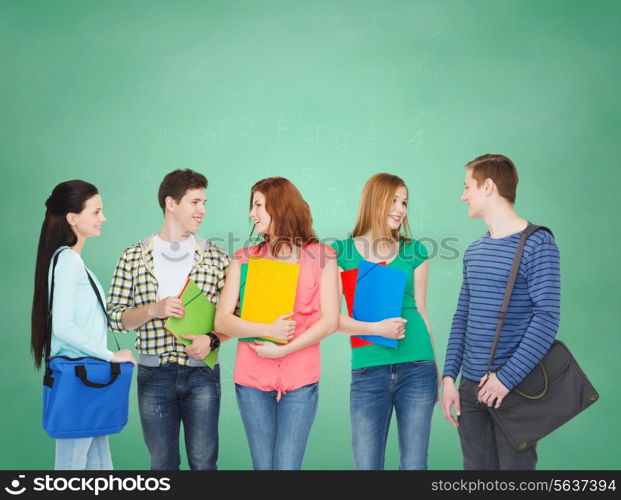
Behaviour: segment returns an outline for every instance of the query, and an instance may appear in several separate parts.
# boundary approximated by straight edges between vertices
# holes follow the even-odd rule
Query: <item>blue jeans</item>
[[[248,441],[254,470],[297,470],[301,468],[309,434],[317,411],[318,397],[318,384],[314,383],[283,394],[280,401],[276,401],[277,391],[263,391],[253,388],[236,384],[236,392],[237,400]]]
[[[478,402],[477,397],[479,389],[477,382],[466,379],[462,376],[459,387],[461,414],[458,418],[459,425],[458,429],[463,455],[463,466],[465,470],[535,470],[538,456],[534,445],[522,451],[515,450],[502,431],[494,425],[489,408],[484,404]]]
[[[100,436],[96,437],[65,439],[56,439],[55,465],[55,470],[112,470],[113,468],[108,441],[108,436]]]
[[[213,370],[207,366],[194,367],[190,366],[181,366],[175,363],[169,363],[156,367],[138,366],[138,401],[144,439],[151,455],[151,470],[178,470],[180,465],[179,444],[180,425],[182,421],[189,466],[193,470],[216,469],[218,450],[218,422],[220,402],[220,374],[219,365],[215,365]]]
[[[396,412],[400,455],[400,469],[405,470],[415,469],[422,470],[427,469],[427,455],[432,415],[437,395],[437,373],[435,361],[409,362],[363,368],[352,371],[352,380],[350,392],[350,406],[354,465],[357,470],[383,470],[386,444],[393,408]]]

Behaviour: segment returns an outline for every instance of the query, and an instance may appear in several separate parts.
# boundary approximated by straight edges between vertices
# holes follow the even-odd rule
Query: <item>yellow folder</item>
[[[249,258],[248,263],[246,282],[243,299],[243,306],[241,314],[241,318],[245,320],[262,323],[271,323],[281,315],[294,311],[295,299],[300,268],[298,264],[281,262],[269,259],[257,258]],[[261,340],[267,340],[278,343],[287,343],[270,337],[261,337]]]

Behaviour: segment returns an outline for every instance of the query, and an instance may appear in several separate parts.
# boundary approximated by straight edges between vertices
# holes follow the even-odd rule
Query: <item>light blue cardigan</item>
[[[88,356],[110,361],[114,353],[107,348],[107,320],[89,281],[85,265],[80,255],[66,246],[58,248],[54,255],[61,251],[54,274],[54,291],[52,317],[52,327],[51,356],[58,356],[79,357]],[[105,295],[96,277],[90,273],[103,299]],[[51,288],[52,277],[53,255],[48,274],[48,283]]]

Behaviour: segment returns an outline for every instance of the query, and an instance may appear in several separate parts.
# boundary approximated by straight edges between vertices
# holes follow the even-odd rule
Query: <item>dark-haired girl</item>
[[[104,217],[102,200],[95,185],[79,180],[72,180],[57,185],[46,202],[46,211],[38,245],[32,315],[32,328],[31,345],[36,367],[40,368],[45,356],[46,337],[51,334],[51,349],[49,355],[74,357],[88,356],[114,362],[135,362],[130,350],[122,350],[112,353],[106,346],[107,319],[88,278],[89,273],[97,287],[101,297],[105,295],[95,275],[87,269],[81,257],[82,250],[88,237],[100,235]],[[90,437],[56,440],[55,470],[112,469],[112,464],[107,436]],[[54,283],[51,332],[47,331],[48,308],[52,278],[53,259],[59,253],[54,273]]]

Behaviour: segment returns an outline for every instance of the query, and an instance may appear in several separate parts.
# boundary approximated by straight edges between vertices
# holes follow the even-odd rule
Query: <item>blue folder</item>
[[[367,261],[360,260],[352,317],[358,321],[374,322],[394,317],[401,317],[407,273],[403,271]],[[393,348],[398,347],[398,340],[374,335],[358,336],[373,343]]]

